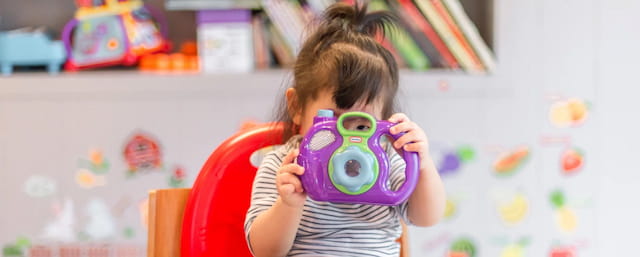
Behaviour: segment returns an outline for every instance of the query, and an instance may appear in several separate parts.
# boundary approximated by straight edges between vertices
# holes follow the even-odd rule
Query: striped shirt
[[[402,230],[400,222],[401,217],[408,225],[407,210],[407,203],[405,202],[397,206],[390,206],[355,204],[345,204],[315,201],[307,197],[303,210],[302,218],[292,247],[287,256],[399,256],[399,244],[395,241],[401,234]],[[296,136],[283,145],[277,147],[265,156],[257,172],[253,185],[251,204],[246,216],[244,228],[247,240],[249,240],[252,224],[257,216],[271,207],[277,199],[278,195],[275,182],[277,171],[287,153],[298,146],[301,136]],[[391,170],[390,181],[390,187],[395,190],[404,183],[405,178],[404,171],[405,164],[401,157],[387,144],[386,151],[389,157]]]

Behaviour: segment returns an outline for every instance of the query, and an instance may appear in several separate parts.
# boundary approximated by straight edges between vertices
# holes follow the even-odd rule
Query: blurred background
[[[190,187],[208,156],[223,140],[248,123],[270,121],[275,104],[291,80],[290,69],[306,23],[333,0],[297,1],[148,0],[143,1],[0,0],[0,169],[0,242],[3,256],[146,256],[146,222],[147,194],[150,189]],[[372,9],[388,9],[404,17],[394,38],[384,41],[401,65],[401,96],[403,111],[425,128],[448,195],[445,219],[433,228],[409,228],[410,256],[539,257],[634,256],[635,231],[640,228],[640,209],[633,203],[640,190],[635,158],[638,153],[640,123],[635,112],[640,108],[637,74],[640,39],[640,2],[629,0],[414,0],[371,1]],[[142,144],[148,147],[142,153],[133,147]]]

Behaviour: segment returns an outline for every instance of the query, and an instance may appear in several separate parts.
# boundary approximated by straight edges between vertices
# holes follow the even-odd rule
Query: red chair
[[[222,143],[211,155],[201,170],[190,192],[186,189],[158,190],[150,194],[148,257],[177,257],[178,253],[182,257],[251,257],[244,235],[244,218],[249,207],[252,184],[257,170],[250,162],[251,155],[259,149],[281,143],[283,128],[282,124],[270,123],[243,129]],[[407,256],[406,237],[402,236],[399,240],[401,244],[401,256]]]
[[[281,143],[283,127],[281,124],[266,124],[241,131],[222,143],[209,158],[203,167],[193,186],[187,202],[182,225],[181,257],[228,256],[252,256],[246,242],[244,232],[244,218],[249,207],[252,184],[257,170],[250,162],[250,156],[259,149]]]

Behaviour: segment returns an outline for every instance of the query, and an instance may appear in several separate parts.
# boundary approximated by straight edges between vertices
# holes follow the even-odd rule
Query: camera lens
[[[351,177],[355,177],[359,175],[360,171],[361,165],[358,161],[354,160],[350,160],[345,163],[345,170],[347,175]]]

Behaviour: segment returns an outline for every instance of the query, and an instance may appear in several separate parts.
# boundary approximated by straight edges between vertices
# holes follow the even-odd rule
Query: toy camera
[[[390,167],[388,157],[381,145],[382,136],[388,135],[397,140],[402,134],[392,135],[388,130],[396,124],[386,121],[376,121],[374,117],[366,113],[360,112],[351,112],[343,114],[337,119],[331,110],[320,110],[314,119],[314,123],[301,142],[297,163],[306,169],[304,173],[300,178],[304,189],[312,200],[342,203],[354,203],[388,205],[396,205],[406,200],[416,187],[419,163],[417,152],[402,152],[406,165],[405,173],[406,177],[405,183],[396,191],[389,189]]]
[[[80,3],[74,19],[67,23],[62,33],[62,38],[64,42],[68,57],[65,69],[70,70],[116,65],[122,64],[127,65],[134,65],[141,56],[152,53],[163,52],[169,50],[169,44],[166,39],[166,23],[163,19],[158,20],[158,12],[152,14],[151,9],[143,4],[141,0],[107,0],[96,5],[90,5],[84,1]],[[156,26],[155,21],[159,21],[160,27]]]

